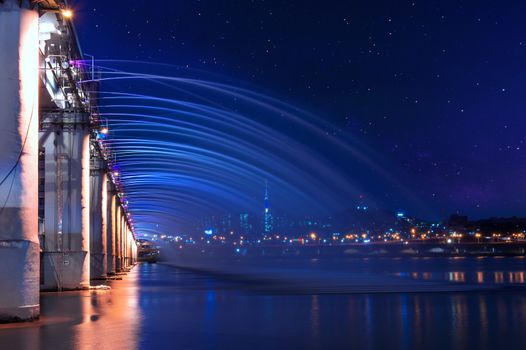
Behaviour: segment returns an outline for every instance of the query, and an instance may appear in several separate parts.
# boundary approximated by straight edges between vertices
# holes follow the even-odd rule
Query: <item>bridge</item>
[[[97,106],[97,85],[94,67],[79,64],[83,55],[71,21],[72,14],[63,0],[0,0],[0,173],[0,322],[35,320],[40,316],[39,292],[87,289],[92,279],[102,279],[125,271],[135,264],[137,257],[137,246],[133,224],[122,187],[119,183],[114,156],[103,141],[108,130],[99,116]]]

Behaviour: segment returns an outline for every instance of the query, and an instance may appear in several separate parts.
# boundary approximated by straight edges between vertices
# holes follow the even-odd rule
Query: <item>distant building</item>
[[[250,215],[247,213],[241,213],[239,216],[239,222],[240,234],[249,237],[252,235],[253,230],[253,226],[250,219],[251,219]]]
[[[264,234],[267,235],[272,233],[273,228],[272,215],[269,208],[268,184],[266,181],[265,186],[264,207],[264,213],[263,222]]]
[[[232,215],[229,213],[227,213],[222,216],[220,228],[219,229],[222,234],[226,234],[230,232],[234,229],[232,221]]]

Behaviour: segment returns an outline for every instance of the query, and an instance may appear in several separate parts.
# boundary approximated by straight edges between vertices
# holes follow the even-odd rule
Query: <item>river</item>
[[[349,270],[375,278],[381,276],[407,281],[430,281],[467,287],[445,292],[392,292],[381,290],[374,292],[346,291],[290,287],[271,288],[272,280],[259,283],[257,279],[238,279],[234,274],[227,277],[180,269],[161,264],[140,264],[121,280],[111,281],[112,290],[53,293],[45,293],[41,295],[42,319],[34,324],[0,325],[0,349],[7,349],[259,349],[517,349],[526,348],[526,317],[525,260],[521,258],[467,258],[403,258],[328,260],[276,260],[266,263],[265,270],[281,268],[289,273],[306,276],[310,273],[339,276]]]

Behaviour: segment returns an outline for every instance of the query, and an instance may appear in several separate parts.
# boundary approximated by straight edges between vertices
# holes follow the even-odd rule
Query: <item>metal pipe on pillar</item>
[[[36,180],[38,176],[38,124],[39,88],[38,13],[30,8],[28,1],[3,0],[0,4],[0,42],[0,122],[0,196],[0,287],[0,322],[32,320],[39,317],[39,252],[38,229],[38,184]]]

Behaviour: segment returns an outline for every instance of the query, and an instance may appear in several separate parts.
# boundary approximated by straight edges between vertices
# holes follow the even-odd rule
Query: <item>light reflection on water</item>
[[[423,280],[446,280],[452,282],[464,282],[480,284],[482,285],[491,284],[521,285],[526,283],[525,271],[495,271],[491,272],[479,271],[470,272],[458,271],[449,271],[444,273],[440,272],[438,273],[422,272],[402,273],[402,272],[393,274],[402,277],[410,277],[416,280],[422,279]]]
[[[112,291],[63,293],[60,297],[56,294],[45,294],[42,298],[43,311],[46,316],[38,324],[15,327],[0,326],[0,348],[21,349],[227,349],[384,349],[483,349],[526,348],[526,333],[522,327],[526,322],[526,294],[523,289],[507,289],[494,291],[435,293],[320,294],[286,295],[254,292],[241,283],[221,280],[160,265],[140,265],[120,281],[114,281]],[[505,269],[506,262],[502,260],[496,265],[486,266],[488,271],[470,271],[470,261],[456,265],[452,271],[445,265],[432,271],[407,271],[407,277],[428,280],[439,276],[478,283],[523,283],[525,271],[517,270],[518,266],[512,263],[510,271]]]
[[[115,281],[120,287],[110,290],[84,291],[56,293],[41,293],[41,319],[37,322],[31,323],[0,326],[0,349],[7,349],[111,349],[136,349],[138,342],[138,334],[140,323],[140,312],[138,308],[139,290],[137,286],[139,277],[138,271],[133,271],[126,276],[124,281]]]

